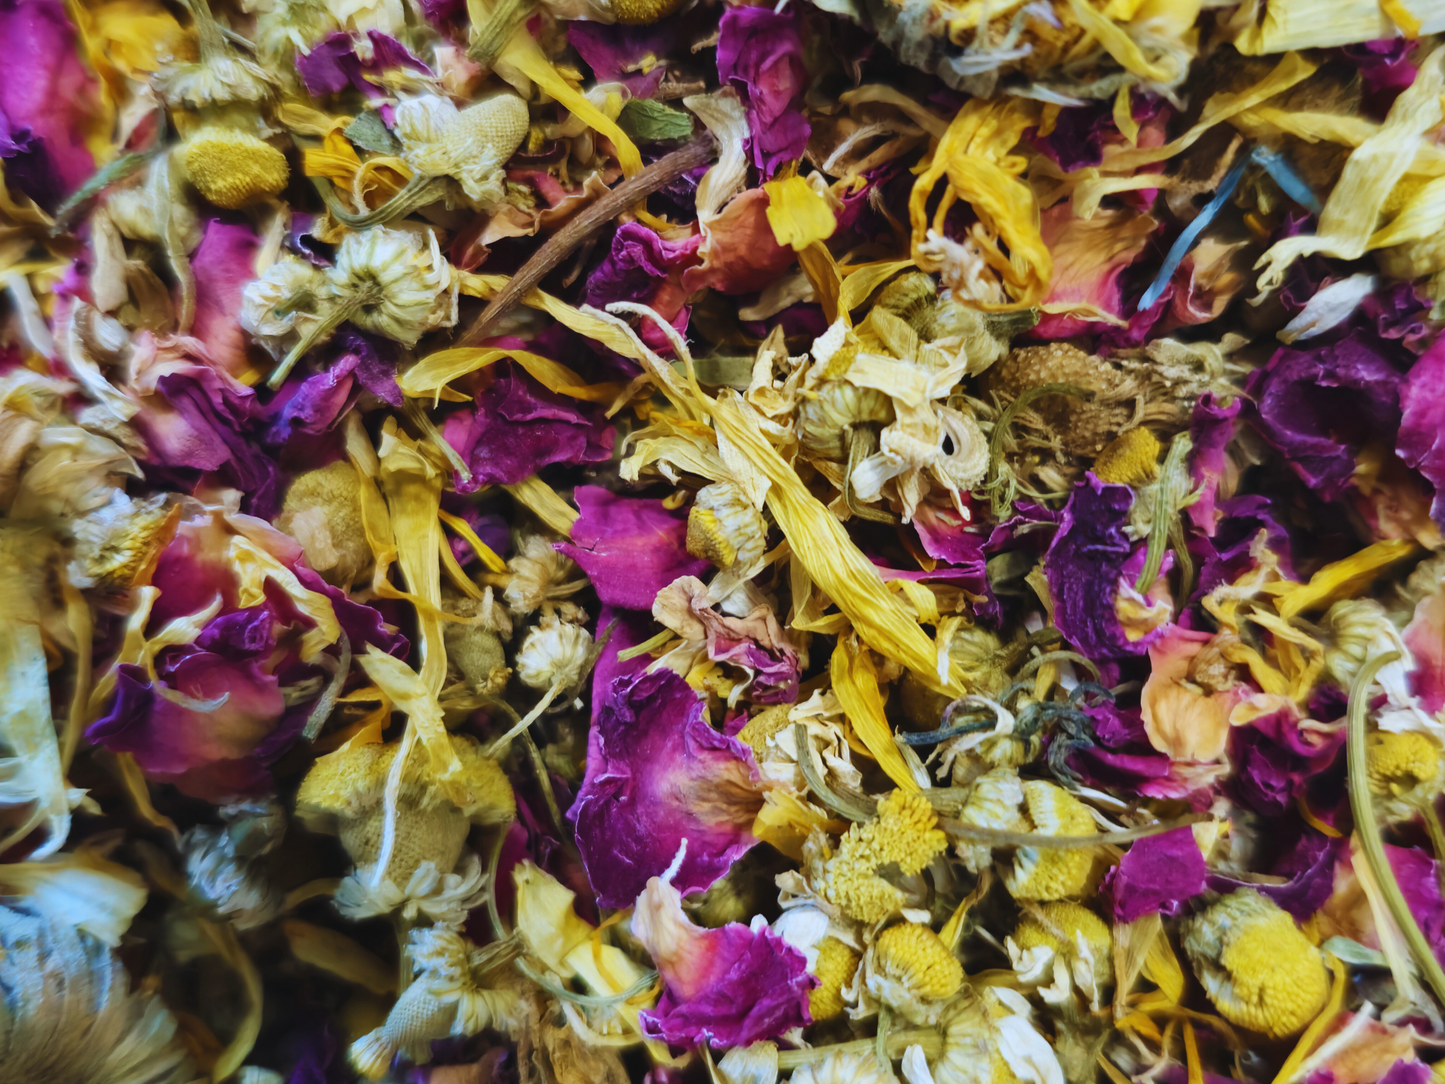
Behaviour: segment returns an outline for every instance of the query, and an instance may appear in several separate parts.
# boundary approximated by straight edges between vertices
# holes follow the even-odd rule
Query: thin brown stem
[[[604,225],[648,196],[710,159],[713,149],[712,136],[703,135],[688,145],[667,155],[616,187],[580,213],[544,243],[487,305],[481,314],[455,343],[457,347],[473,346],[487,337],[497,322],[513,308],[552,270],[589,236]]]

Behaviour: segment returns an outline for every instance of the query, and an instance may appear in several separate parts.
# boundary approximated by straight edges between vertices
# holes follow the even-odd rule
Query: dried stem
[[[493,326],[514,307],[552,270],[590,235],[644,198],[709,160],[713,149],[712,137],[704,135],[681,149],[672,152],[614,188],[580,213],[544,243],[487,305],[481,314],[455,343],[456,347],[473,346],[489,335]]]

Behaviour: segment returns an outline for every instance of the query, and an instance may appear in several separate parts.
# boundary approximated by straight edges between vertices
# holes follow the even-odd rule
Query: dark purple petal
[[[630,26],[584,21],[572,21],[567,24],[567,40],[592,70],[598,83],[618,82],[626,86],[634,98],[651,98],[664,78],[668,66],[664,63],[655,63],[647,73],[637,69],[647,57],[661,58],[678,41],[676,21],[665,19],[647,26]]]
[[[12,129],[4,113],[0,110],[0,159],[4,159],[4,172],[6,184],[33,200],[41,208],[53,214],[64,198],[64,187],[45,148],[44,140],[27,128]]]
[[[95,170],[94,159],[86,143],[99,111],[96,81],[81,60],[76,33],[60,0],[8,0],[0,5],[0,108],[12,133],[26,132],[35,153],[41,153],[61,185],[56,193],[62,198],[77,189]]]
[[[309,94],[316,96],[338,92],[350,86],[363,91],[374,90],[374,85],[364,78],[362,73],[400,66],[431,75],[430,69],[407,50],[400,42],[375,30],[367,31],[367,43],[361,43],[351,34],[344,32],[333,33],[312,46],[308,54],[297,54],[296,65]]]
[[[1280,885],[1241,881],[1222,874],[1210,873],[1207,886],[1213,891],[1227,893],[1241,887],[1248,887],[1268,897],[1300,921],[1306,920],[1322,907],[1333,892],[1335,866],[1348,841],[1342,838],[1336,839],[1311,829],[1303,833],[1292,851],[1272,872],[1276,876],[1289,877],[1287,883]]]
[[[758,842],[750,829],[762,800],[753,788],[754,769],[748,748],[709,727],[699,695],[671,670],[617,679],[594,706],[585,779],[569,816],[575,820],[577,845],[599,903],[605,907],[630,907],[650,880],[666,871],[686,838],[687,855],[674,881],[683,893],[706,889]]]
[[[379,609],[353,601],[345,592],[323,581],[319,575],[303,565],[298,565],[293,569],[302,585],[314,591],[324,594],[330,599],[338,622],[350,641],[352,653],[361,653],[369,643],[390,655],[404,658],[410,646],[407,638],[398,631],[388,631]]]
[[[276,617],[268,607],[258,606],[221,615],[213,619],[202,629],[195,642],[197,647],[232,661],[242,661],[271,651],[275,644]]]
[[[1056,627],[1082,653],[1097,660],[1143,653],[1155,636],[1147,635],[1131,643],[1114,612],[1119,580],[1135,548],[1124,532],[1134,497],[1129,486],[1103,483],[1090,472],[1075,488],[1065,509],[1057,532],[1045,558],[1044,568],[1053,601]]]
[[[1385,849],[1390,865],[1411,912],[1439,960],[1445,965],[1445,903],[1441,894],[1438,863],[1419,848],[1408,848],[1386,845]]]
[[[601,601],[611,606],[650,611],[658,592],[680,576],[699,576],[710,566],[708,561],[692,557],[686,550],[687,511],[666,508],[661,500],[617,496],[598,486],[577,487],[574,497],[581,514],[573,526],[570,543],[557,543],[557,548],[577,562],[590,579]]]
[[[353,388],[353,374],[360,360],[354,355],[346,355],[322,372],[302,380],[289,380],[266,408],[277,415],[264,437],[268,444],[283,444],[296,435],[318,435],[330,428],[347,409]]]
[[[1400,375],[1377,341],[1355,331],[1343,339],[1306,351],[1285,348],[1277,351],[1265,368],[1254,373],[1247,387],[1257,404],[1252,421],[1265,438],[1287,458],[1297,474],[1326,500],[1336,499],[1349,483],[1359,451],[1369,439],[1391,441],[1400,423]]]
[[[1207,392],[1195,403],[1190,429],[1193,450],[1190,462],[1191,479],[1201,492],[1199,500],[1185,511],[1198,531],[1207,536],[1213,536],[1215,529],[1215,506],[1217,489],[1227,463],[1225,449],[1233,438],[1236,420],[1244,401],[1236,397],[1227,405],[1220,405],[1214,393]]]
[[[802,111],[802,97],[808,83],[808,72],[803,60],[803,43],[794,14],[778,14],[768,7],[734,6],[726,6],[719,24],[717,59],[719,78],[737,88],[744,101],[750,132],[753,164],[770,177],[783,162],[801,157],[812,130]]]

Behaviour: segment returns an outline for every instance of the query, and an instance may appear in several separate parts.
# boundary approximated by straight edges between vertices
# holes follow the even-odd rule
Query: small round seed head
[[[360,497],[360,479],[352,463],[343,459],[297,476],[288,488],[276,526],[301,544],[310,567],[330,583],[346,587],[357,581],[373,564],[373,554],[365,534]]]
[[[1251,889],[1239,889],[1185,923],[1183,945],[1207,994],[1224,1019],[1278,1040],[1299,1033],[1323,1008],[1329,996],[1329,974],[1319,950],[1305,936],[1291,916],[1272,901]]]
[[[1093,471],[1100,481],[1134,486],[1148,481],[1155,476],[1157,460],[1163,446],[1148,429],[1138,427],[1125,431],[1109,443],[1095,460]]]
[[[699,489],[688,517],[686,544],[688,552],[694,556],[709,560],[723,570],[738,565],[745,568],[753,565],[765,552],[767,528],[762,516],[738,486],[727,482],[716,482]]]
[[[1400,732],[1375,732],[1368,735],[1366,757],[1367,774],[1370,790],[1381,795],[1401,795],[1423,783],[1435,779],[1440,770],[1441,749],[1427,734],[1416,731]]]
[[[860,954],[838,938],[829,936],[822,939],[817,945],[818,955],[813,971],[820,984],[809,993],[809,1008],[813,1021],[818,1022],[836,1018],[843,1013],[845,1007],[841,991],[850,984],[861,959]]]
[[[879,975],[897,986],[899,993],[908,998],[929,1001],[940,1001],[952,996],[963,983],[963,970],[961,964],[933,930],[926,926],[909,922],[890,927],[879,936],[874,948],[874,964]]]
[[[947,847],[947,837],[937,827],[937,818],[929,802],[920,795],[893,791],[879,802],[876,818],[864,824],[854,824],[843,838],[838,854],[827,861],[823,895],[856,921],[872,924],[888,917],[900,908],[904,900],[902,892],[878,874],[879,867],[893,863],[905,877],[918,873]]]
[[[221,208],[236,209],[274,197],[282,191],[290,177],[287,161],[279,149],[251,134],[228,128],[209,126],[199,130],[186,140],[182,148],[183,163],[192,183],[204,198]]]

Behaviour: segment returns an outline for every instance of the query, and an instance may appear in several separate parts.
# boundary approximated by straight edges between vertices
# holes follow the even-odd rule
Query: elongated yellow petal
[[[622,385],[614,383],[587,386],[582,377],[566,366],[543,356],[519,349],[465,348],[438,351],[418,361],[397,380],[404,393],[412,397],[435,396],[451,381],[488,366],[504,358],[515,360],[526,372],[553,392],[593,402],[612,403],[622,389]]]
[[[910,616],[901,601],[886,588],[872,563],[863,555],[836,517],[807,489],[791,466],[783,460],[761,432],[749,409],[735,392],[727,388],[715,402],[715,420],[718,432],[732,442],[770,480],[767,503],[793,550],[793,556],[846,616],[867,646],[907,668],[928,685],[956,697],[964,691],[956,671],[945,685],[937,680],[934,643]]]
[[[912,792],[920,789],[897,747],[885,717],[875,669],[867,651],[848,644],[850,637],[840,637],[830,661],[830,673],[834,691],[856,733],[881,767],[901,790]]]
[[[770,200],[765,215],[779,246],[790,246],[796,251],[800,252],[814,242],[826,240],[836,231],[837,219],[826,199],[803,177],[793,176],[782,180],[767,182],[763,187]]]
[[[1387,567],[1410,556],[1419,546],[1411,539],[1392,539],[1378,542],[1346,558],[1328,565],[1316,572],[1306,584],[1289,581],[1274,582],[1263,585],[1262,591],[1277,598],[1276,607],[1281,617],[1287,620],[1307,610],[1323,608],[1335,601],[1357,596]]]

